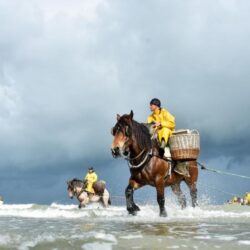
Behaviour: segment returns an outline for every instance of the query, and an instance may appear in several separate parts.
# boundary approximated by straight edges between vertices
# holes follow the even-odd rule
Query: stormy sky
[[[129,171],[125,161],[113,159],[110,153],[111,138],[110,129],[115,123],[117,114],[129,113],[133,109],[135,120],[144,122],[149,112],[149,101],[154,97],[158,97],[162,103],[176,118],[177,128],[194,128],[199,130],[201,135],[201,151],[199,160],[209,167],[225,171],[249,176],[250,164],[250,118],[249,114],[250,76],[250,2],[246,0],[186,1],[163,0],[127,1],[105,0],[10,0],[0,0],[0,193],[7,203],[34,203],[69,202],[66,191],[66,181],[74,177],[82,178],[89,166],[94,166],[100,178],[106,180],[108,187],[112,194],[123,196],[129,176]],[[200,171],[198,186],[200,198],[208,197],[215,202],[223,202],[235,194],[243,195],[246,191],[250,191],[250,181],[235,177],[226,176]],[[143,196],[143,191],[138,191],[138,196]],[[156,195],[151,187],[152,197]]]

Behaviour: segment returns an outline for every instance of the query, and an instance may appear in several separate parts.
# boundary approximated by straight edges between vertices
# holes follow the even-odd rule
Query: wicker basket
[[[188,160],[197,159],[200,151],[200,138],[199,134],[197,130],[178,130],[174,132],[173,133],[169,139],[169,143],[171,155],[173,160],[184,160],[184,159]]]

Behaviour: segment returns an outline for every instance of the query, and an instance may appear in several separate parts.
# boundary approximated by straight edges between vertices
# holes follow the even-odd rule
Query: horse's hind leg
[[[110,196],[107,190],[105,189],[104,193],[103,194],[100,198],[102,205],[106,208],[111,204],[110,197]]]
[[[197,192],[196,183],[194,183],[189,186],[190,190],[190,192],[192,203],[192,207],[194,207],[198,206],[197,197]]]
[[[192,205],[192,207],[194,207],[198,206],[197,197],[197,191],[196,182],[192,183],[191,183],[187,180],[185,180],[185,182],[189,188],[190,189],[190,193]]]
[[[99,201],[104,208],[107,208],[108,204],[107,206],[107,202],[106,202],[104,197],[102,196],[101,196]]]
[[[190,165],[189,170],[190,176],[189,178],[185,178],[185,181],[190,190],[190,192],[192,203],[192,207],[194,207],[198,206],[197,197],[197,185],[196,187],[198,176],[198,169],[196,160],[189,163],[191,164]]]
[[[182,192],[180,187],[180,183],[172,185],[171,186],[172,190],[177,197],[179,203],[182,209],[186,208],[186,198],[184,194]]]

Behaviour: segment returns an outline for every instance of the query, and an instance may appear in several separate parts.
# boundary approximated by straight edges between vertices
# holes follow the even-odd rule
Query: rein
[[[77,193],[76,188],[75,186],[73,189],[73,195],[76,196],[77,200],[79,197],[85,190],[84,191],[85,185],[83,185],[79,193]]]
[[[75,193],[77,198],[78,199],[80,195],[84,192],[84,186],[83,186],[80,191],[79,194],[76,194],[76,191]]]

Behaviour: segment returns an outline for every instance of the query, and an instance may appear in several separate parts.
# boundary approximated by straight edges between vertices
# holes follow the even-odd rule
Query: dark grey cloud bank
[[[109,149],[111,142],[110,128],[115,122],[116,113],[127,113],[134,109],[136,121],[144,121],[149,113],[148,104],[151,97],[159,97],[164,105],[176,116],[177,128],[197,128],[201,134],[202,143],[201,160],[214,167],[249,175],[250,120],[249,116],[250,72],[250,36],[249,17],[250,5],[249,1],[142,1],[110,1],[106,0],[86,1],[8,1],[0,0],[0,148],[1,152],[0,165],[0,193],[11,202],[48,202],[66,199],[65,188],[65,180],[77,176],[82,176],[90,164],[96,167],[101,177],[107,180],[113,193],[123,193],[128,177],[128,172],[125,162],[112,159]],[[200,184],[201,193],[214,194],[206,190],[213,180],[212,185],[232,193],[241,193],[250,188],[249,182],[222,176],[218,177],[208,173],[201,173]],[[23,194],[17,194],[14,190],[21,190]]]

